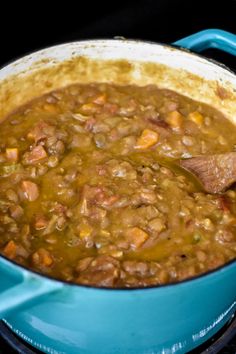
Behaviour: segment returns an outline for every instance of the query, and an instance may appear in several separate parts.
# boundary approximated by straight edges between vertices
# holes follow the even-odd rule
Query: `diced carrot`
[[[48,251],[44,250],[46,251],[42,254],[42,261],[43,265],[48,266],[52,265],[53,261],[53,260]]]
[[[106,93],[102,93],[104,94],[101,94],[97,96],[93,99],[93,103],[100,105],[104,105],[105,104],[107,100],[107,96]]]
[[[38,161],[43,159],[47,157],[47,153],[43,147],[44,146],[39,145],[35,147],[30,152],[26,152],[24,155],[24,159],[27,164],[33,164],[38,162]]]
[[[199,126],[203,124],[204,120],[204,117],[197,111],[195,111],[188,114],[188,119],[189,119],[195,123]]]
[[[16,251],[17,247],[14,241],[12,240],[10,240],[5,247],[3,251],[3,254],[7,257],[11,259],[14,259],[16,255]]]
[[[169,112],[167,116],[166,121],[172,128],[180,128],[183,122],[183,116],[177,111],[171,111],[173,112]]]
[[[134,227],[127,229],[126,234],[127,239],[133,248],[136,248],[134,249],[141,247],[143,243],[147,240],[149,236],[148,233],[147,233],[138,227]]]
[[[39,196],[39,190],[37,184],[34,183],[30,181],[25,181],[27,180],[23,181],[22,180],[21,187],[23,192],[27,200],[28,199],[30,201],[35,201]]]
[[[148,129],[144,129],[141,135],[137,140],[137,142],[135,146],[136,149],[146,149],[154,145],[158,142],[159,136],[160,135],[156,132],[152,130]]]
[[[53,259],[50,254],[49,251],[43,248],[41,248],[32,255],[32,260],[34,264],[40,268],[41,266],[48,267],[52,265],[53,261]]]
[[[13,162],[17,162],[19,156],[19,152],[17,148],[6,148],[6,157],[8,160]]]

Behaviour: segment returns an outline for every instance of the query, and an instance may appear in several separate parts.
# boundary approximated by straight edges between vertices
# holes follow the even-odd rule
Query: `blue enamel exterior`
[[[197,346],[209,338],[227,322],[236,309],[235,295],[236,291],[236,261],[220,270],[204,276],[177,284],[147,289],[130,290],[98,289],[67,284],[57,290],[58,282],[54,282],[55,291],[28,303],[5,318],[9,326],[19,335],[33,345],[48,353],[85,354],[114,354],[185,353]],[[46,280],[43,276],[39,276],[43,285]]]
[[[177,41],[173,44],[177,46],[191,50],[196,52],[200,52],[206,49],[212,48],[216,48],[223,51],[236,56],[236,35],[222,30],[216,29],[207,29],[209,30],[204,30],[184,38]]]

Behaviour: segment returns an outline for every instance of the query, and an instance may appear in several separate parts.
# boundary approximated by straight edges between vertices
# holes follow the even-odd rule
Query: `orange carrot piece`
[[[3,251],[3,254],[7,257],[11,259],[14,259],[16,255],[17,246],[16,245],[14,241],[12,240],[10,240],[5,247]]]
[[[145,231],[138,227],[134,227],[127,229],[126,234],[125,234],[127,239],[133,248],[136,248],[134,249],[141,247],[144,242],[148,239],[149,235]]]
[[[45,248],[41,248],[32,255],[32,260],[34,264],[40,268],[41,266],[48,267],[52,265],[53,264],[53,260],[48,250],[44,249]]]
[[[146,149],[154,145],[158,142],[159,136],[160,135],[156,132],[152,130],[148,129],[144,129],[141,135],[137,140],[137,142],[135,146],[136,149]]]
[[[188,114],[188,119],[189,119],[195,123],[199,126],[201,126],[202,125],[204,121],[204,117],[197,111],[195,111]]]
[[[17,148],[6,148],[6,156],[7,160],[11,161],[12,162],[17,162],[17,160],[18,162],[19,152]]]
[[[169,113],[168,113],[166,121],[172,128],[180,128],[183,123],[183,118],[182,114],[181,114],[177,111],[173,111]]]

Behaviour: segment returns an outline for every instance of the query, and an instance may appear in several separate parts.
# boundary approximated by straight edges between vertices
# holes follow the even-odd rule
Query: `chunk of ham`
[[[10,208],[10,214],[13,219],[17,220],[21,218],[23,216],[24,212],[23,208],[19,205],[12,205]]]
[[[77,270],[79,274],[78,279],[77,277],[76,282],[84,284],[90,284],[99,286],[110,287],[114,286],[116,282],[119,277],[119,261],[109,256],[103,255],[94,259],[90,257],[80,261],[78,265]]]
[[[22,181],[21,186],[22,191],[24,196],[27,200],[31,202],[36,200],[39,196],[39,189],[36,183],[34,183],[30,181],[24,180],[26,181]]]
[[[88,205],[88,206],[93,205],[97,205],[105,207],[111,207],[119,198],[119,196],[111,194],[109,190],[106,187],[94,186],[85,185],[83,189],[83,200],[85,200]]]
[[[47,153],[43,147],[44,146],[39,145],[37,146],[35,146],[30,152],[26,152],[24,155],[24,162],[29,165],[34,164],[41,160],[46,158],[47,157]]]
[[[30,140],[32,140],[36,143],[40,142],[39,141],[44,139],[50,136],[53,136],[55,131],[55,127],[46,123],[47,122],[38,122],[29,132],[26,137]]]
[[[37,215],[35,219],[35,221],[34,226],[36,230],[40,230],[45,229],[48,225],[49,222],[47,218],[43,215]]]

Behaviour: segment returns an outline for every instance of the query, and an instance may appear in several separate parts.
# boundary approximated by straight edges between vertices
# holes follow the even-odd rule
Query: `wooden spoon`
[[[195,175],[201,183],[206,191],[213,194],[222,192],[232,185],[236,180],[236,152],[231,152],[229,153],[201,156],[185,159],[180,161],[180,166]]]

